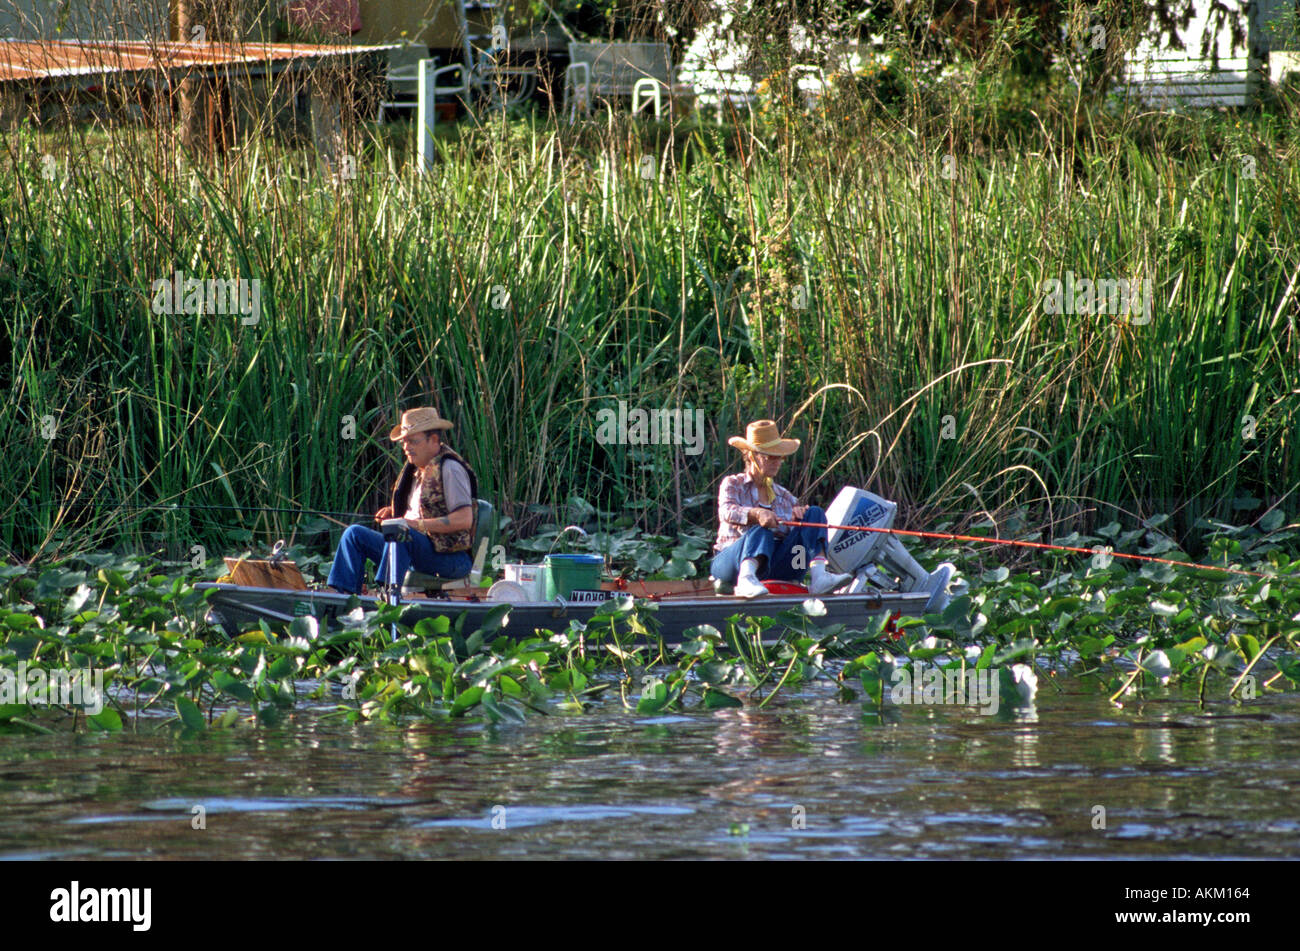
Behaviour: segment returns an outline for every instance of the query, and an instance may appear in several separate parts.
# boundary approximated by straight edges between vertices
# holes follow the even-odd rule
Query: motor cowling
[[[855,576],[848,589],[853,594],[872,587],[905,592],[929,591],[931,595],[925,613],[940,613],[950,601],[948,585],[956,569],[949,563],[943,563],[933,572],[927,572],[911,555],[898,537],[880,529],[892,529],[897,513],[897,505],[868,491],[846,485],[837,495],[826,512],[828,525],[842,526],[828,529],[827,561],[834,572]],[[855,530],[853,525],[877,531]]]
[[[839,526],[863,526],[879,529],[893,528],[898,505],[867,491],[846,485],[837,495],[826,512],[827,524]],[[828,532],[827,559],[830,566],[837,573],[855,573],[861,566],[874,564],[876,549],[891,535],[878,531],[856,531],[845,528],[830,528]]]

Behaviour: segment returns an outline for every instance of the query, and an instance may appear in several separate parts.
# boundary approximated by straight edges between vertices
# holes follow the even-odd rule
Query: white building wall
[[[1247,41],[1234,47],[1229,26],[1216,26],[1211,0],[1195,0],[1195,16],[1179,34],[1184,50],[1171,49],[1147,38],[1127,56],[1129,82],[1120,88],[1151,106],[1244,106],[1267,75],[1270,48],[1281,62],[1286,56],[1281,50],[1294,49],[1294,0],[1225,0],[1227,6],[1243,12],[1247,26]]]

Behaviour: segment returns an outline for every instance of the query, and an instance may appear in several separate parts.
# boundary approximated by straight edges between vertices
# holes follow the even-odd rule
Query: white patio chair
[[[691,86],[677,80],[668,45],[661,43],[569,43],[570,62],[565,74],[565,102],[569,109],[571,122],[580,108],[585,113],[596,98],[612,98],[631,97],[632,112],[637,115],[646,104],[653,103],[656,117],[663,115],[665,98],[671,106],[674,99],[690,95],[693,91]]]

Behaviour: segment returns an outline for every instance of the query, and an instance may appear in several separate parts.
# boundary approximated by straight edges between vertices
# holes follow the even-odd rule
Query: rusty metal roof
[[[351,55],[389,49],[389,45],[364,46],[243,43],[140,41],[24,41],[8,39],[0,41],[0,82],[155,70],[198,69],[236,64],[255,64],[281,61]]]

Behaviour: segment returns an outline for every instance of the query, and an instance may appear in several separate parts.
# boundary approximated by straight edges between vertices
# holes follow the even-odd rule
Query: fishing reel
[[[863,490],[848,486],[840,491],[827,510],[827,524],[840,527],[828,529],[827,561],[834,572],[853,575],[853,579],[845,590],[849,593],[859,593],[874,588],[884,592],[929,592],[931,596],[924,613],[941,613],[951,600],[950,583],[956,570],[951,563],[944,562],[932,572],[927,572],[906,549],[899,538],[883,530],[892,528],[897,514],[897,504]],[[856,530],[852,525],[875,530]]]

